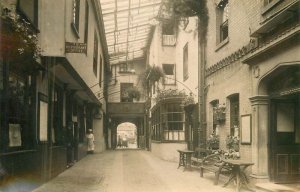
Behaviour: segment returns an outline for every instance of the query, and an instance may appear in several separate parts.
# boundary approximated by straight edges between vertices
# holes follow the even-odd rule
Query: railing
[[[176,36],[174,35],[163,35],[163,46],[175,46],[176,42]]]

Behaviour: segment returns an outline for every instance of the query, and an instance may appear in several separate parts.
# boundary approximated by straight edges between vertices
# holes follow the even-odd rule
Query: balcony
[[[162,35],[163,38],[162,43],[163,46],[175,46],[176,44],[176,36],[174,35]]]

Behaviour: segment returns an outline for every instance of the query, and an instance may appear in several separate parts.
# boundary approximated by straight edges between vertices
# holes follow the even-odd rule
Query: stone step
[[[258,183],[254,185],[256,186],[256,187],[259,191],[264,192],[264,191],[267,192],[299,192],[300,190],[300,183],[298,184],[283,184],[267,183]]]

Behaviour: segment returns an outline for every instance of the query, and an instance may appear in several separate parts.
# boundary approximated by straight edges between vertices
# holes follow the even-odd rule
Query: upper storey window
[[[228,41],[228,33],[229,25],[228,27],[229,13],[229,7],[228,0],[222,0],[224,1],[220,1],[220,2],[217,6],[217,12],[216,16],[217,22],[216,20],[217,26],[217,44],[221,43],[225,41]]]
[[[74,31],[78,38],[79,38],[79,22],[80,6],[80,0],[73,0],[73,6],[72,15],[73,13],[72,22],[72,26]]]

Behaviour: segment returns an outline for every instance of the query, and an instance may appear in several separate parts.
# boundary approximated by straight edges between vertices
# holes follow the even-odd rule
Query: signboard
[[[86,53],[87,51],[87,44],[85,43],[69,42],[65,42],[65,52],[68,53]]]

